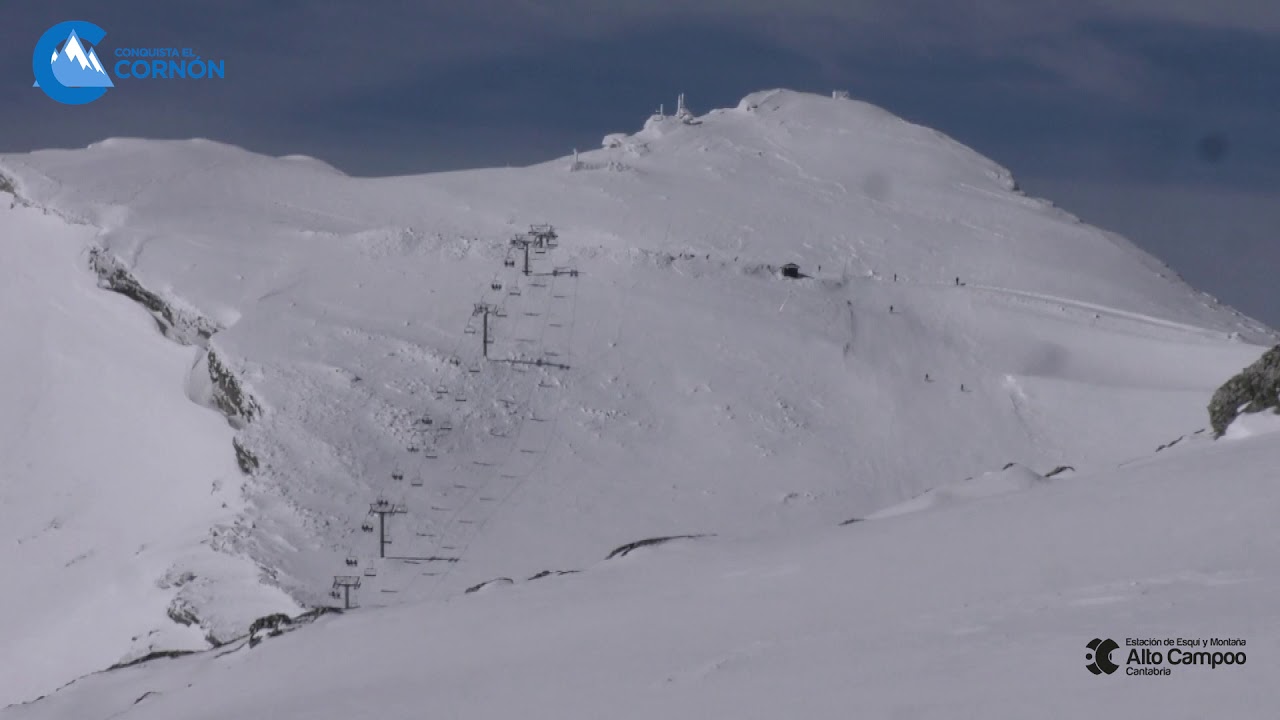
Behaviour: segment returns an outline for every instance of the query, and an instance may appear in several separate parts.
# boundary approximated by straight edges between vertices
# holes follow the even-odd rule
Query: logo
[[[1110,675],[1120,667],[1111,660],[1110,653],[1119,648],[1118,644],[1110,639],[1103,640],[1096,638],[1087,643],[1087,647],[1091,652],[1086,654],[1086,659],[1091,661],[1086,667],[1092,674],[1099,675],[1104,673]]]
[[[225,80],[225,60],[218,58],[204,59],[190,47],[157,46],[143,47],[118,47],[114,49],[115,64],[106,67],[99,57],[99,46],[106,34],[100,27],[86,21],[69,21],[57,25],[45,32],[37,42],[33,55],[34,85],[55,101],[71,105],[82,105],[95,101],[116,85],[112,78],[129,82],[137,80]]]
[[[98,58],[95,48],[105,38],[106,32],[92,23],[82,21],[69,21],[58,24],[46,31],[37,42],[33,55],[33,70],[36,86],[52,99],[63,104],[78,105],[90,103],[104,95],[114,84]]]

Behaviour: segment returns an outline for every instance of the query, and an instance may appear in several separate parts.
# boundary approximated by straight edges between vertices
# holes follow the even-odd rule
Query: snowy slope
[[[189,401],[183,387],[196,355],[159,337],[151,320],[130,300],[98,290],[83,261],[94,234],[89,228],[73,227],[29,208],[11,207],[6,194],[0,201],[0,228],[4,260],[0,265],[0,527],[0,563],[9,577],[9,590],[0,597],[0,704],[26,699],[75,677],[154,648],[205,648],[204,631],[170,621],[166,611],[189,602],[209,608],[206,618],[211,630],[234,633],[264,610],[293,606],[279,591],[257,585],[259,571],[250,561],[212,551],[212,528],[234,522],[240,509],[238,468],[228,450],[232,431],[220,416]],[[241,578],[240,586],[209,584],[212,578]],[[214,599],[228,611],[224,616],[209,606]]]
[[[750,540],[866,515],[935,487],[1019,463],[1041,473],[1065,463],[1085,472],[1113,467],[1205,425],[1204,406],[1216,385],[1258,356],[1273,333],[1190,288],[1129,243],[1016,191],[1008,172],[943,136],[858,102],[771,90],[688,123],[653,119],[636,135],[610,135],[599,150],[533,167],[376,179],[351,178],[308,158],[272,159],[208,141],[109,140],[82,150],[0,156],[0,169],[27,202],[96,229],[97,266],[106,278],[127,278],[164,302],[170,338],[200,347],[180,350],[187,367],[222,378],[203,399],[231,414],[250,470],[237,520],[219,533],[219,547],[266,568],[270,581],[304,604],[324,604],[334,574],[369,572],[360,599],[368,607],[450,596],[482,580],[588,565],[610,547],[656,535],[700,533]],[[523,277],[507,240],[539,221],[555,223],[562,244],[532,258],[534,276]],[[382,497],[408,511],[390,518],[390,555],[441,560],[377,561],[373,535],[361,531],[370,504]],[[501,306],[489,363],[482,361],[473,305],[481,300]],[[192,608],[200,619],[246,615],[241,602],[210,597]],[[259,592],[256,578],[225,572],[217,581],[231,595]],[[224,465],[234,460],[225,426],[214,433]],[[783,280],[774,270],[797,261],[809,278]],[[569,366],[512,364],[513,357]]]
[[[322,720],[435,717],[496,718],[946,718],[1213,717],[1272,718],[1280,696],[1273,679],[1280,642],[1273,605],[1280,586],[1279,490],[1273,476],[1280,452],[1272,434],[1159,456],[1122,469],[1042,483],[1014,493],[974,499],[765,543],[714,539],[673,543],[594,564],[579,574],[529,581],[444,601],[329,618],[253,647],[167,660],[85,678],[43,702],[3,713],[6,720],[123,716],[133,719],[257,718]],[[1125,638],[1241,638],[1246,646],[1214,649],[1245,652],[1244,666],[1171,666],[1170,676],[1093,675],[1086,671],[1086,644],[1094,637],[1113,638],[1122,646],[1110,658],[1125,666]]]

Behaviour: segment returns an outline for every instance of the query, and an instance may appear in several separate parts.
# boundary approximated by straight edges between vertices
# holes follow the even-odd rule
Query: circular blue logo
[[[84,21],[67,21],[54,26],[40,36],[33,53],[33,71],[37,87],[55,101],[70,105],[83,105],[102,97],[113,84],[94,48],[105,38],[106,32],[94,24]]]

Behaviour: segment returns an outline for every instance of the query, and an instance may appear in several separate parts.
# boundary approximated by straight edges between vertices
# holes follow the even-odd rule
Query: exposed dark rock
[[[192,626],[201,624],[199,618],[195,613],[192,608],[185,603],[176,601],[167,610],[168,617],[176,623],[185,626]]]
[[[250,625],[249,634],[253,635],[262,630],[276,630],[282,625],[290,625],[293,621],[288,615],[281,613],[276,613],[267,616],[261,617],[256,620]]]
[[[155,651],[133,660],[120,663],[110,666],[106,671],[111,671],[131,667],[159,659],[180,657],[192,654],[197,651],[181,650],[169,650],[167,651]]]
[[[675,540],[684,539],[696,539],[708,536],[704,534],[698,534],[694,535],[680,535],[651,538],[626,544],[615,549],[605,558],[612,559],[618,557],[623,557],[635,550],[643,547],[659,545]]]
[[[202,344],[222,328],[204,318],[177,312],[159,296],[143,287],[113,254],[96,247],[89,254],[89,266],[98,275],[100,287],[119,293],[137,302],[150,311],[155,319],[160,330],[165,336],[185,345]]]
[[[252,421],[260,414],[261,410],[257,402],[245,392],[236,376],[224,363],[215,351],[210,350],[207,355],[207,361],[210,378],[214,386],[212,401],[229,419],[238,420],[246,424]]]
[[[1256,413],[1268,410],[1275,411],[1280,404],[1280,344],[1265,353],[1257,361],[1229,380],[1214,393],[1208,408],[1211,424],[1215,437],[1221,437],[1231,423],[1242,413]]]
[[[469,594],[474,593],[490,585],[498,584],[503,585],[508,585],[513,584],[514,581],[509,578],[502,577],[482,582],[478,584],[466,589],[464,594]]]
[[[846,526],[854,524],[863,521],[863,518],[851,518],[851,519],[841,522],[839,526]]]
[[[1075,472],[1075,467],[1063,465],[1055,468],[1044,475],[1045,478],[1050,478],[1068,471]]]
[[[582,571],[576,570],[558,571],[544,570],[528,578],[529,581],[541,579],[553,575],[558,576],[578,573]]]
[[[260,468],[260,464],[256,455],[244,447],[238,438],[233,438],[233,445],[239,467],[245,475],[251,475]]]
[[[0,192],[8,193],[16,196],[17,193],[15,185],[11,179],[0,173]]]

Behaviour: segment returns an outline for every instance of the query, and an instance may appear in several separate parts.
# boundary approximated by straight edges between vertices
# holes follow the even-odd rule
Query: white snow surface
[[[42,526],[75,498],[109,497],[85,532],[99,553],[125,559],[150,537],[175,549],[125,575],[108,562],[74,591],[102,603],[94,618],[111,636],[53,635],[76,549],[16,550],[32,600],[0,620],[3,636],[42,638],[50,674],[0,686],[0,701],[23,699],[146,647],[135,633],[228,638],[260,614],[334,602],[327,593],[335,573],[361,575],[360,605],[408,607],[320,624],[276,641],[281,647],[329,634],[353,652],[414,659],[405,672],[506,673],[558,629],[567,651],[524,677],[541,682],[560,659],[623,675],[625,657],[587,644],[609,600],[626,598],[633,629],[661,619],[691,579],[729,564],[808,567],[806,595],[883,608],[913,594],[878,593],[883,584],[832,580],[849,567],[898,573],[894,553],[962,553],[944,524],[1010,494],[1062,532],[1052,566],[1073,581],[1094,556],[1066,539],[1092,532],[1095,495],[1059,496],[1061,483],[1142,464],[1156,447],[1204,428],[1211,391],[1277,340],[1273,331],[1196,291],[1130,243],[1017,191],[1009,172],[942,135],[853,100],[767,90],[691,121],[652,120],[636,135],[608,135],[604,148],[537,166],[375,179],[348,177],[310,158],[268,158],[214,142],[113,139],[78,150],[0,156],[0,175],[12,178],[23,204],[0,216],[10,268],[31,290],[6,299],[0,321],[14,328],[1,392],[59,397],[48,409],[50,431],[3,458],[4,513]],[[590,566],[613,547],[649,537],[688,534],[717,536],[649,551],[673,559],[649,573],[645,551],[587,577],[459,595],[481,581]],[[95,288],[83,254],[90,245],[165,302],[182,326],[163,339],[142,309]],[[787,580],[767,569],[753,581],[767,598],[747,616],[785,624],[835,618],[836,605],[800,606]],[[206,349],[233,374],[255,409],[232,427],[212,412]],[[195,573],[209,590],[188,598],[201,629],[180,629],[162,615],[175,590],[156,586],[174,566]],[[531,255],[533,275],[525,278],[509,237],[541,221],[556,224],[560,247]],[[134,385],[86,380],[87,389],[64,396],[58,353],[98,372],[117,365]],[[828,674],[804,674],[822,656],[794,646],[793,689],[860,670],[836,656]],[[399,642],[457,632],[424,657],[377,647],[419,615],[424,624]],[[722,599],[714,582],[666,634],[635,633],[653,652]],[[378,560],[369,504],[383,498],[408,511],[387,517],[393,559]],[[1035,656],[1079,671],[1088,612],[1082,609],[1066,651]],[[78,304],[33,326],[31,296],[74,292]],[[932,510],[819,532],[913,498]],[[480,355],[478,301],[501,306],[487,363]],[[20,435],[33,400],[3,404],[7,442]],[[1001,515],[1001,537],[1014,548],[1037,519]],[[1060,588],[1029,571],[1009,578],[1033,599]],[[231,435],[259,461],[252,478],[237,477]],[[569,598],[582,599],[582,625],[544,614]],[[122,437],[99,439],[68,424],[80,412]],[[1090,579],[1114,583],[1152,557],[1141,554]],[[53,461],[79,463],[81,486],[60,486]],[[528,617],[527,646],[495,634]],[[856,539],[893,526],[898,549]],[[1184,480],[1183,494],[1215,498],[1216,486]],[[1076,467],[1078,476],[1031,482],[1059,464]],[[794,261],[808,277],[786,280],[775,269]],[[913,672],[941,674],[950,665],[940,658]],[[730,643],[731,613],[712,625]],[[356,644],[354,626],[383,633]],[[0,542],[26,537],[6,522]],[[40,326],[67,336],[42,344]],[[513,703],[532,687],[501,689]],[[157,490],[191,495],[156,503]],[[529,614],[497,605],[516,597]],[[94,455],[106,443],[117,461]]]
[[[239,471],[228,449],[232,432],[222,417],[189,401],[183,386],[196,354],[159,336],[152,321],[127,298],[98,290],[83,257],[94,233],[29,208],[11,207],[6,194],[0,208],[4,261],[0,266],[0,506],[0,565],[8,574],[11,590],[0,597],[0,704],[26,699],[75,677],[154,649],[207,648],[202,630],[169,621],[166,611],[174,602],[202,607],[208,630],[232,636],[243,631],[245,615],[293,605],[278,589],[259,585],[257,568],[246,558],[215,552],[216,528],[233,523],[241,508]]]
[[[242,646],[85,677],[47,700],[3,713],[6,720],[125,717],[132,720],[418,718],[876,718],[1016,720],[1101,716],[1273,718],[1280,696],[1274,677],[1280,645],[1273,600],[1280,591],[1280,535],[1274,527],[1280,501],[1275,475],[1280,445],[1253,437],[1049,484],[1042,487],[767,541],[712,539],[668,544],[589,566],[582,573],[515,583],[488,593],[329,618],[251,648]],[[1244,665],[1172,666],[1170,676],[1127,676],[1128,638],[1242,638],[1246,645],[1209,650],[1245,652]],[[1123,669],[1111,676],[1094,676],[1085,669],[1086,642],[1111,637],[1122,646],[1110,656]]]

